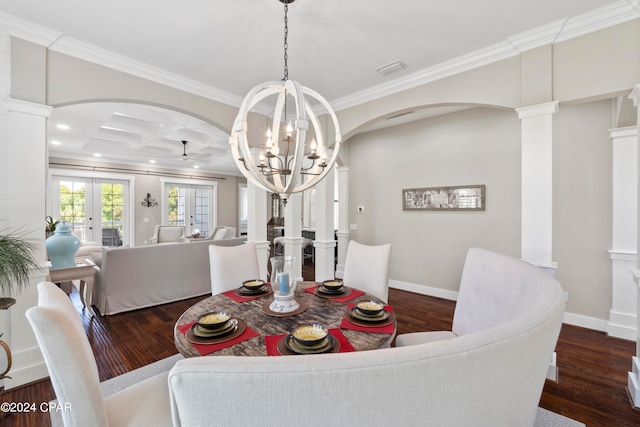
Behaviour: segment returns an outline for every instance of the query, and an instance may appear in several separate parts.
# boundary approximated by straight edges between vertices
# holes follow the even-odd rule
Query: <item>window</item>
[[[211,183],[203,181],[199,181],[163,180],[164,193],[163,208],[163,224],[185,226],[185,234],[190,235],[197,229],[202,237],[208,237],[215,226],[215,212],[217,183]]]
[[[129,244],[130,228],[129,192],[130,180],[88,177],[69,171],[60,171],[60,175],[52,174],[51,180],[52,184],[51,207],[51,217],[63,219],[75,230],[80,230],[81,241],[98,242],[99,245],[114,246]]]

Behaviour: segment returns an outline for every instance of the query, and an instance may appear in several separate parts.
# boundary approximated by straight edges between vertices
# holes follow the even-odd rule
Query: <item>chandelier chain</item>
[[[284,76],[283,81],[288,81],[288,5],[286,2],[284,5]]]

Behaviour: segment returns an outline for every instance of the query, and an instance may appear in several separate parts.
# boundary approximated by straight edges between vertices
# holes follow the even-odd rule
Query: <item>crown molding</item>
[[[335,100],[331,102],[332,108],[337,111],[371,101],[441,79],[518,55],[523,52],[534,48],[567,40],[632,20],[640,17],[640,0],[622,0],[615,3],[572,18],[566,18],[508,38],[504,41],[462,56]],[[166,71],[131,58],[108,51],[64,35],[64,34],[13,16],[0,12],[0,26],[10,35],[50,48],[51,50],[104,66],[236,107],[240,106],[242,98],[217,88]]]
[[[507,39],[514,47],[520,53],[546,45],[553,44],[562,30],[568,19],[565,18],[523,33],[507,38]]]
[[[101,65],[139,77],[217,101],[237,107],[241,104],[241,98],[228,92],[216,88],[181,76],[122,55],[117,54],[73,38],[63,35],[49,47],[51,50]]]
[[[351,107],[402,91],[457,74],[517,55],[525,51],[549,44],[553,44],[626,22],[631,20],[640,18],[640,0],[622,0],[608,6],[603,7],[572,18],[565,18],[532,30],[510,37],[505,41],[454,59],[347,96],[330,102],[336,112]]]
[[[19,38],[33,43],[48,47],[63,34],[53,30],[2,12],[0,12],[0,28],[3,28],[6,33],[13,37]]]
[[[612,4],[586,13],[573,18],[569,18],[557,38],[556,43],[564,41],[607,28],[635,19],[640,18],[640,12],[637,0],[624,0]]]
[[[4,13],[0,11],[0,25],[10,36],[19,38],[46,47],[51,50],[104,66],[139,77],[233,106],[238,107],[242,99],[237,96],[219,89],[178,75],[133,59],[95,46],[67,36],[62,33]]]
[[[332,107],[337,111],[351,107],[405,90],[411,89],[424,84],[438,80],[518,55],[519,53],[509,42],[505,41],[476,51],[425,69],[409,74],[405,76],[367,89],[331,102]]]

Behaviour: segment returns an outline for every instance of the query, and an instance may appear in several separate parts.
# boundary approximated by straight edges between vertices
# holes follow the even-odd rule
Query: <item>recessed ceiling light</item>
[[[59,124],[56,127],[59,129],[64,130],[68,130],[71,128],[68,125],[64,124]]]
[[[198,169],[199,167],[199,165],[193,165],[193,168]]]
[[[156,161],[152,159],[148,161],[150,162],[148,163],[153,163],[151,164],[156,163]]]
[[[99,153],[94,153],[93,156],[96,157],[101,157],[101,154]]]
[[[61,145],[61,142],[57,140],[53,140],[49,142],[53,145]]]

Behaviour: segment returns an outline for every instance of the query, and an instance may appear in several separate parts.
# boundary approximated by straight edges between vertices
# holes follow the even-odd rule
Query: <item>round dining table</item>
[[[315,295],[305,289],[319,285],[315,282],[299,282],[293,298],[307,308],[299,314],[284,316],[274,313],[268,314],[263,307],[267,307],[274,299],[273,294],[242,302],[238,302],[223,293],[203,299],[186,310],[177,321],[174,328],[174,341],[177,349],[185,357],[201,356],[179,327],[192,322],[205,313],[216,311],[224,311],[245,322],[247,326],[256,332],[257,336],[211,353],[208,355],[263,356],[267,356],[265,336],[288,334],[297,326],[318,323],[328,328],[339,328],[346,312],[348,304],[363,299],[378,299],[366,293],[348,301],[340,302],[333,299]],[[390,347],[396,332],[396,321],[394,315],[393,326],[393,333],[367,332],[343,328],[339,329],[356,351],[362,351]]]

